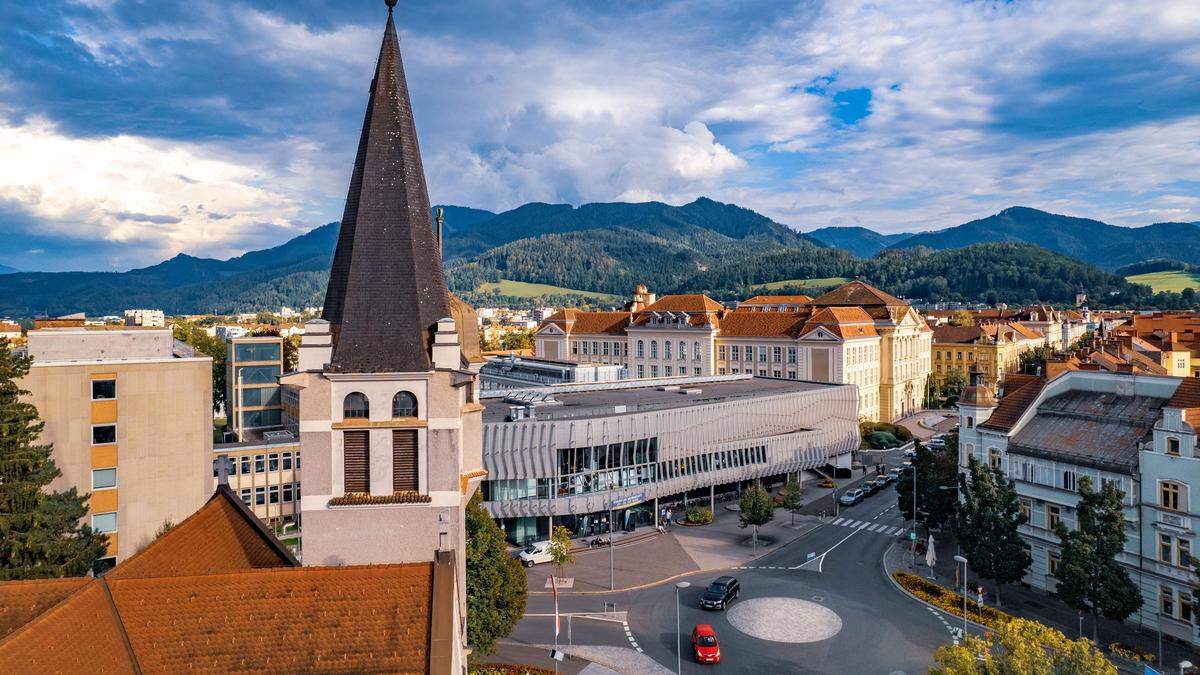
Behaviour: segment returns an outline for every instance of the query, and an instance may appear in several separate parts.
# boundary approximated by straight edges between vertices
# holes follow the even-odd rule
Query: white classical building
[[[781,303],[754,298],[731,310],[701,294],[672,295],[658,298],[639,285],[624,311],[600,312],[565,309],[547,318],[536,333],[536,354],[542,358],[580,363],[618,364],[626,367],[633,378],[750,374],[754,376],[857,385],[860,415],[863,419],[892,421],[920,409],[931,364],[931,330],[910,304],[856,280],[815,299],[788,295]]]
[[[1197,580],[1188,566],[1200,521],[1200,490],[1194,495],[1190,488],[1200,486],[1200,460],[1197,456],[1195,424],[1200,416],[1200,379],[1138,375],[1100,371],[1067,371],[1051,379],[1009,374],[1003,385],[1003,397],[997,402],[987,388],[977,383],[966,389],[960,401],[960,466],[965,470],[968,456],[1000,468],[1015,482],[1027,524],[1020,526],[1032,562],[1024,581],[1037,588],[1053,592],[1061,545],[1054,526],[1075,527],[1079,479],[1089,476],[1095,488],[1110,482],[1123,492],[1127,533],[1125,550],[1117,557],[1143,592],[1143,605],[1131,621],[1200,646],[1190,586]]]

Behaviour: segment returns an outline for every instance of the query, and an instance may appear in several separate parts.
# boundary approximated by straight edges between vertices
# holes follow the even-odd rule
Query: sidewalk
[[[966,586],[973,592],[981,583],[985,586],[986,604],[1012,615],[1037,621],[1060,631],[1072,639],[1080,637],[1080,623],[1076,611],[1045,592],[1024,586],[1018,583],[1006,584],[1001,591],[1002,605],[995,605],[995,586],[991,582],[983,583],[969,570]],[[1107,653],[1108,644],[1119,641],[1156,656],[1158,649],[1158,634],[1126,623],[1100,618],[1097,627],[1098,644]],[[942,533],[936,547],[937,559],[934,570],[934,582],[961,593],[961,576],[956,578],[956,567],[961,575],[961,565],[954,561],[956,546],[952,533]],[[910,566],[911,560],[907,547],[894,545],[884,555],[884,567],[887,574],[897,571],[909,572],[928,579],[930,571],[922,555],[917,555],[915,567]],[[1197,652],[1163,639],[1163,656],[1167,666],[1167,672],[1176,672],[1179,661],[1188,660],[1197,663]],[[1089,639],[1092,635],[1092,616],[1084,617],[1082,634]]]
[[[648,527],[632,533],[615,533],[613,547],[586,548],[585,539],[573,540],[576,562],[563,568],[562,577],[571,580],[568,587],[559,586],[559,593],[602,593],[610,590],[610,579],[615,582],[616,590],[626,590],[650,585],[691,572],[726,569],[743,565],[787,544],[821,525],[820,513],[833,514],[836,510],[832,497],[834,489],[820,488],[816,479],[807,474],[803,487],[803,506],[794,516],[786,510],[777,509],[773,521],[759,528],[758,547],[752,545],[752,529],[739,527],[735,501],[717,502],[713,522],[708,525],[694,527],[678,524],[684,513],[676,511],[674,522],[666,534],[660,534]],[[543,563],[527,569],[528,589],[531,594],[549,593],[548,578],[556,573],[554,565]],[[862,481],[875,475],[873,471],[855,471],[853,478],[837,480],[837,494]],[[696,499],[689,502],[694,506],[709,507],[708,499]]]

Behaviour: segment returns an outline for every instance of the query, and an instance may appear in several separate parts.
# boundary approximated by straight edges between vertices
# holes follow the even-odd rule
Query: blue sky
[[[1126,225],[1200,218],[1200,5],[1191,0],[1132,3],[912,0],[905,3],[693,0],[603,3],[553,0],[401,0],[397,16],[432,200],[502,211],[522,203],[660,200],[682,204],[702,195],[752,208],[803,231],[827,225],[861,225],[888,232],[944,228],[1019,204]],[[180,252],[219,258],[275,244],[321,223],[338,220],[386,11],[381,0],[63,0],[0,4],[0,263],[30,270],[120,270],[152,264]]]

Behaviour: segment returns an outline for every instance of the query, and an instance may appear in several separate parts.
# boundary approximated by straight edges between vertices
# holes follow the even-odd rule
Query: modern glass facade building
[[[247,433],[262,429],[277,428],[281,426],[283,409],[278,379],[283,372],[283,338],[276,336],[244,336],[232,338],[227,341],[226,385],[227,389],[227,428],[232,431],[236,439],[247,440]]]

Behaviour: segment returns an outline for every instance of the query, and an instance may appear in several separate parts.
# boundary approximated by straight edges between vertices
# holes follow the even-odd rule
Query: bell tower
[[[474,310],[447,292],[393,15],[394,0],[387,0],[388,15],[351,177],[321,319],[308,322],[300,349],[299,370],[282,378],[300,436],[303,463],[300,556],[305,565],[327,566],[427,562],[454,568],[454,627],[465,625],[465,506],[482,479],[482,408],[477,399],[477,372],[481,361]],[[435,589],[435,615],[442,604]],[[458,648],[466,642],[459,630]]]

